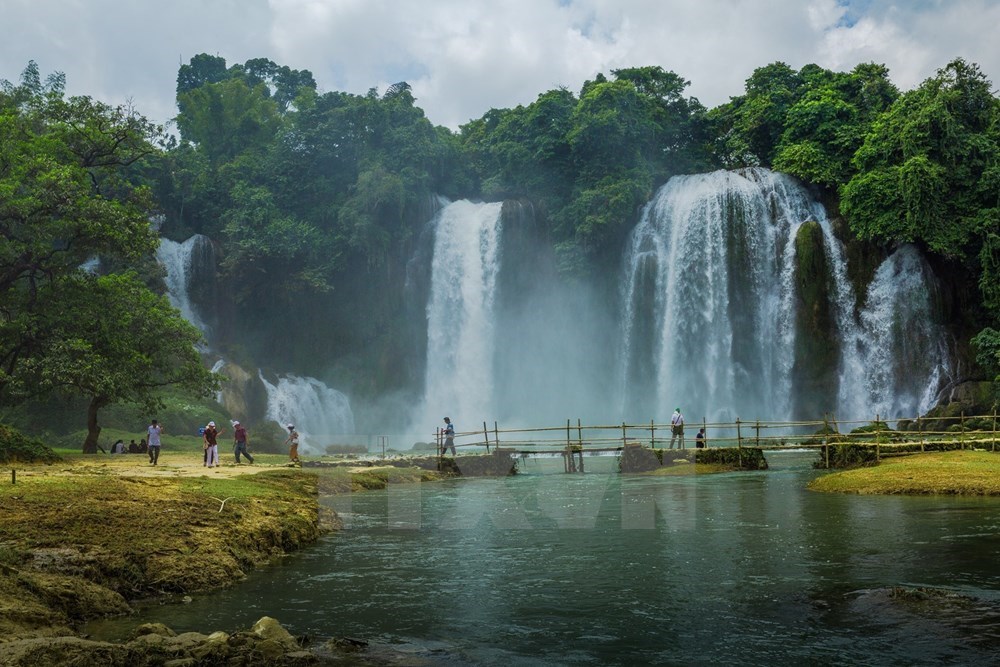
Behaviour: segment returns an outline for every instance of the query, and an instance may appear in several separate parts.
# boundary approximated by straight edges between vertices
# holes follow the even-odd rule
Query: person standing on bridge
[[[454,426],[449,417],[444,417],[445,426],[443,430],[444,438],[444,443],[442,449],[442,455],[446,454],[449,449],[450,448],[453,457],[457,454],[454,443],[455,430]]]
[[[675,441],[679,439],[679,448],[684,450],[684,420],[679,407],[677,407],[671,419],[671,434],[672,432],[669,448],[673,450]]]

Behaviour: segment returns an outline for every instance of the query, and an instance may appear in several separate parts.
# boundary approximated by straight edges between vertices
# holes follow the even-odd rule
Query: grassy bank
[[[389,484],[438,479],[437,473],[407,467],[375,467],[287,468],[281,455],[261,455],[254,466],[237,466],[231,458],[219,468],[203,468],[198,442],[178,441],[165,445],[158,466],[151,466],[146,455],[84,455],[62,450],[63,460],[50,465],[17,465],[15,485],[5,471],[0,490],[0,664],[10,641],[73,636],[85,621],[101,616],[130,613],[130,600],[207,591],[236,583],[253,569],[314,542],[324,530],[339,527],[338,517],[318,503],[319,496],[382,488]]]
[[[960,450],[945,452],[933,452],[886,459],[876,466],[855,469],[833,473],[816,479],[809,484],[809,488],[817,491],[868,494],[936,494],[969,495],[1000,495],[1000,454],[987,451]]]
[[[129,612],[128,600],[156,595],[209,590],[236,582],[253,568],[316,540],[320,529],[315,477],[296,470],[278,470],[234,478],[179,477],[173,478],[120,477],[70,471],[53,470],[51,474],[22,474],[17,484],[0,485],[0,636],[11,637],[67,634],[85,620],[101,615]]]

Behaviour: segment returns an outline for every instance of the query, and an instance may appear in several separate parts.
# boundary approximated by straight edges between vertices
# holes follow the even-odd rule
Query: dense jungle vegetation
[[[532,104],[489,111],[454,131],[431,124],[404,81],[363,95],[319,91],[311,73],[256,59],[230,66],[222,57],[200,54],[178,70],[176,132],[153,126],[134,109],[111,107],[88,97],[66,97],[61,74],[43,79],[32,62],[16,84],[3,80],[0,97],[0,396],[4,406],[62,396],[85,397],[95,426],[97,410],[120,402],[155,406],[166,386],[205,394],[215,387],[193,348],[198,335],[163,299],[162,273],[151,256],[157,239],[147,220],[156,220],[163,235],[179,240],[200,232],[215,241],[221,270],[211,299],[214,342],[234,361],[268,359],[291,368],[314,370],[318,359],[350,378],[361,393],[396,388],[414,380],[398,332],[406,305],[406,271],[437,196],[530,202],[566,280],[579,280],[617,265],[625,236],[653,192],[674,174],[762,165],[808,182],[846,220],[853,237],[874,245],[916,242],[954,282],[983,375],[1000,373],[1000,102],[977,65],[956,59],[911,91],[900,92],[883,65],[864,63],[845,73],[808,65],[797,71],[779,61],[753,71],[742,94],[711,110],[685,94],[689,81],[660,67],[634,67],[598,74],[577,92],[561,88],[542,92]]]

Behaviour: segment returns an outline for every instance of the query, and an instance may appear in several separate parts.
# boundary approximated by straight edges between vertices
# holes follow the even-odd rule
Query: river
[[[247,628],[263,615],[276,617],[294,634],[359,638],[370,645],[358,658],[386,664],[584,665],[695,664],[744,665],[817,664],[838,665],[993,664],[1000,644],[1000,499],[963,497],[876,497],[820,494],[805,490],[815,453],[769,454],[769,471],[670,477],[616,475],[614,458],[587,458],[587,474],[563,475],[561,460],[523,461],[521,475],[503,479],[461,479],[325,498],[343,517],[346,529],[325,536],[317,545],[254,574],[238,587],[195,598],[190,604],[154,606],[141,611],[142,621],[161,621],[177,631]],[[95,636],[119,636],[138,623],[133,617],[91,624]]]

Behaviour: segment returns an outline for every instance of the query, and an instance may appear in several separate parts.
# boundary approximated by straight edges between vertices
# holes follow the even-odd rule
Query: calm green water
[[[944,497],[922,498],[834,496],[804,491],[813,454],[769,455],[770,472],[658,478],[609,474],[614,460],[587,459],[587,475],[560,474],[562,461],[528,461],[521,475],[506,479],[468,479],[413,485],[328,499],[346,519],[347,528],[273,567],[254,573],[244,585],[183,604],[145,610],[141,619],[161,621],[178,631],[246,628],[264,614],[277,618],[295,634],[361,638],[371,645],[359,658],[394,664],[610,665],[659,664],[780,665],[995,664],[1000,644],[1000,500]],[[92,625],[94,634],[109,636],[138,624],[135,618]],[[924,596],[894,597],[888,587],[941,589]]]

